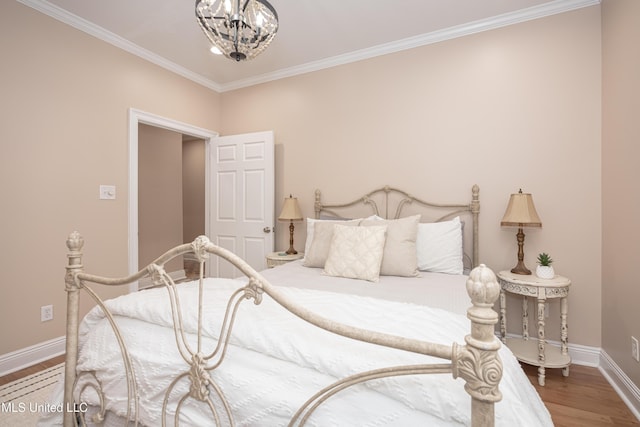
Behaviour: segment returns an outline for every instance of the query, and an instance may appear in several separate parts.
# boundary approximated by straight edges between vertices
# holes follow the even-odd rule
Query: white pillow
[[[388,226],[352,227],[341,225],[335,225],[333,236],[328,256],[325,264],[323,273],[327,275],[378,282],[379,278],[385,242],[385,234]]]
[[[420,215],[414,215],[408,217],[392,220],[377,219],[373,220],[364,220],[359,224],[362,226],[372,226],[387,225],[387,232],[380,275],[408,277],[414,277],[419,276],[417,260],[417,251],[416,244]]]
[[[324,267],[330,248],[334,233],[335,223],[330,221],[318,221],[314,223],[314,228],[313,239],[308,251],[305,252],[303,265],[307,267]],[[353,221],[342,221],[340,225],[343,226],[358,226],[358,223]]]
[[[307,218],[307,233],[305,245],[305,254],[309,252],[313,240],[314,234],[314,224],[319,222],[328,223],[333,223],[342,224],[349,223],[349,224],[353,223],[356,225],[358,225],[362,219],[344,220],[335,219],[337,220],[325,220],[321,219]]]
[[[459,216],[451,220],[433,223],[420,223],[418,226],[418,232],[416,241],[418,269],[422,271],[438,272],[452,274],[463,274],[463,267],[462,230],[461,222]]]

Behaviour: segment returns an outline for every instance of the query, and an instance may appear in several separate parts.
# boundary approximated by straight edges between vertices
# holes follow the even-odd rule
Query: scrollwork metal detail
[[[264,290],[262,288],[254,278],[250,278],[249,282],[244,288],[244,295],[245,299],[253,299],[255,305],[259,305],[262,301],[263,295]]]
[[[65,275],[65,291],[68,292],[70,291],[79,289],[81,287],[81,283],[76,279],[78,273],[72,270],[68,270],[66,274]]]
[[[364,205],[370,205],[375,215],[379,216],[380,215],[377,203],[371,198],[367,195],[361,198],[361,200]]]
[[[201,235],[196,238],[191,244],[194,254],[199,262],[205,262],[209,257],[209,253],[206,249],[211,243],[207,236]]]
[[[197,353],[192,356],[191,367],[189,373],[189,378],[191,382],[189,396],[200,401],[206,401],[209,397],[209,393],[208,386],[211,382],[211,378],[206,368],[206,361],[202,353]]]
[[[151,279],[153,286],[157,286],[165,283],[164,279],[167,275],[163,267],[159,265],[155,264],[149,264],[147,267],[147,271]]]
[[[501,360],[497,352],[489,352],[480,350],[472,347],[456,345],[454,343],[454,353],[455,353],[453,374],[455,378],[460,377],[466,381],[465,388],[470,395],[480,400],[492,402],[496,402],[502,399],[502,395],[499,390],[498,385],[502,377],[503,370]]]

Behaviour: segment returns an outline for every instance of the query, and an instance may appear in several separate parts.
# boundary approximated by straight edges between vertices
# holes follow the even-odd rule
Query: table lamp
[[[287,198],[285,198],[283,207],[281,212],[278,218],[279,221],[290,221],[289,229],[290,233],[290,247],[285,253],[291,255],[299,253],[295,250],[293,245],[294,241],[294,226],[293,221],[299,221],[303,220],[303,217],[300,208],[298,204],[297,198],[293,198],[291,195]]]
[[[503,218],[501,222],[501,226],[513,226],[518,227],[517,237],[518,247],[518,264],[510,271],[515,274],[530,275],[531,271],[527,269],[524,263],[524,245],[525,235],[523,231],[523,227],[542,227],[541,221],[536,211],[531,194],[522,192],[521,188],[517,194],[511,194],[507,208]]]

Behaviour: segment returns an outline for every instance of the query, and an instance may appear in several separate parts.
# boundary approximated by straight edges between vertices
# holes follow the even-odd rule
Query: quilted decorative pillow
[[[417,248],[418,268],[422,271],[426,271],[453,274],[463,274],[463,256],[462,225],[459,216],[449,221],[444,221],[433,223],[420,223],[418,227]]]
[[[323,273],[327,275],[378,282],[379,278],[385,242],[385,237],[387,226],[352,227],[341,225],[335,225],[332,240]]]
[[[325,220],[321,219],[307,218],[307,233],[305,245],[305,257],[309,250],[314,238],[315,224],[319,223],[344,224],[353,224],[358,225],[362,219],[343,220],[339,219]]]
[[[419,275],[418,271],[416,242],[420,215],[416,215],[394,220],[364,220],[359,224],[364,227],[387,225],[387,233],[380,275],[414,277]]]
[[[317,267],[321,268],[325,265],[329,252],[336,224],[335,222],[319,221],[314,224],[313,240],[308,250],[305,254],[303,265],[307,267]],[[339,224],[342,226],[358,226],[358,221],[344,221]]]

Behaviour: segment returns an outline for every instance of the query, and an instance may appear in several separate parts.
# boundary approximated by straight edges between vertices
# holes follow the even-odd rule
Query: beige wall
[[[183,199],[183,216],[184,220],[183,229],[183,238],[186,243],[192,241],[197,237],[205,233],[205,185],[206,175],[205,168],[206,148],[204,140],[188,138],[186,141],[183,136],[182,165]]]
[[[276,141],[276,202],[290,193],[299,198],[304,215],[313,216],[313,189],[322,188],[328,200],[341,201],[385,184],[401,187],[416,195],[430,195],[436,200],[466,201],[475,182],[481,187],[480,259],[495,269],[512,268],[516,262],[516,230],[499,227],[510,194],[521,188],[532,193],[544,228],[526,231],[525,259],[528,266],[534,268],[537,252],[551,252],[558,272],[571,278],[574,284],[570,296],[570,340],[574,343],[599,347],[601,340],[601,166],[600,161],[601,93],[600,7],[591,7],[538,20],[222,94],[222,133],[227,134],[274,129]],[[548,338],[559,340],[558,306],[552,306]],[[287,248],[286,229],[278,227],[277,247]],[[304,239],[304,227],[295,228],[298,248]],[[515,315],[520,305],[511,304]],[[510,330],[518,332],[512,320]]]
[[[635,384],[640,386],[640,364],[631,358],[631,335],[640,339],[640,287],[636,269],[640,255],[640,227],[637,222],[640,217],[640,171],[638,167],[640,156],[640,122],[637,117],[640,110],[640,52],[637,47],[640,36],[640,3],[636,0],[605,0],[602,5],[603,53],[603,145],[602,153],[603,175],[603,251],[602,266],[603,272],[602,297],[603,323],[602,347]]]
[[[139,125],[138,146],[138,246],[138,266],[145,266],[149,264],[168,249],[183,243],[183,199],[182,158],[182,135],[173,131],[146,125]],[[168,263],[166,267],[168,271],[182,270],[181,259],[174,259]]]
[[[138,130],[138,249],[138,266],[146,266],[168,249],[183,243],[192,241],[198,236],[205,233],[205,141],[173,131],[148,125],[140,124]],[[183,270],[184,266],[181,256],[168,262],[165,268],[169,271]]]
[[[219,130],[220,95],[61,23],[15,1],[2,1],[0,5],[0,53],[1,57],[0,102],[0,189],[2,208],[0,223],[3,248],[0,267],[2,274],[2,297],[0,301],[0,355],[64,335],[65,294],[64,290],[65,240],[70,231],[78,230],[85,236],[85,266],[92,271],[103,274],[122,275],[128,272],[128,108],[134,108],[210,130]],[[98,200],[99,184],[117,185],[117,199],[112,201]],[[40,306],[54,304],[54,321],[40,323]]]

